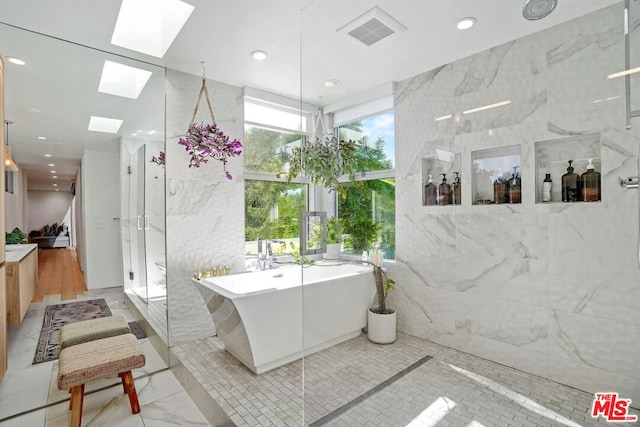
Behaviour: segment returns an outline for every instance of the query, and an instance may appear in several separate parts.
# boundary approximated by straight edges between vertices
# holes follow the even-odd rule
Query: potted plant
[[[327,260],[335,260],[339,259],[342,239],[343,227],[342,222],[340,218],[332,217],[327,220],[327,250],[325,254],[323,254],[323,258]]]
[[[384,344],[388,344],[393,343],[396,339],[396,334],[397,314],[395,309],[386,306],[386,299],[388,292],[394,287],[395,282],[387,277],[386,273],[381,266],[373,264],[373,271],[375,279],[378,306],[369,308],[368,313],[368,320],[367,335],[369,340],[375,343]]]
[[[318,138],[314,141],[292,148],[290,165],[287,175],[287,183],[295,178],[303,171],[313,185],[321,185],[330,191],[337,191],[342,195],[339,178],[344,175],[353,176],[355,161],[356,142],[349,140],[348,142],[340,141],[330,134],[326,134],[322,139]]]
[[[343,224],[340,218],[332,217],[327,220],[327,231],[326,238],[327,248],[326,253],[323,254],[323,259],[328,260],[335,260],[339,259],[342,239],[343,231]],[[320,224],[313,224],[312,228],[312,232],[309,243],[313,247],[318,247],[321,245],[322,235],[322,228]]]

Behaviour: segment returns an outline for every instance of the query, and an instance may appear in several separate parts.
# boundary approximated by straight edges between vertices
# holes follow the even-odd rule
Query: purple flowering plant
[[[231,140],[216,124],[199,124],[192,123],[189,128],[186,135],[177,142],[182,145],[191,157],[189,167],[194,167],[199,168],[202,163],[208,163],[209,158],[213,158],[222,162],[226,178],[231,180],[232,176],[226,169],[226,165],[229,157],[237,156],[241,154],[243,145],[238,139]]]
[[[152,156],[151,160],[149,161],[155,163],[161,166],[164,166],[165,164],[165,153],[162,151],[160,151],[158,156]]]

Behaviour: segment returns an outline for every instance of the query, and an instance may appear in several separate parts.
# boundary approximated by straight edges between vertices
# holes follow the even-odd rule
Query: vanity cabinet
[[[38,257],[37,244],[25,244],[21,245],[7,245],[6,260],[6,295],[7,325],[12,326],[19,325],[22,321],[34,296],[38,278]]]

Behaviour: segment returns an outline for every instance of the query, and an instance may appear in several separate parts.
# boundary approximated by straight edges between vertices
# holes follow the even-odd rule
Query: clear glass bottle
[[[514,170],[512,178],[509,181],[509,203],[515,204],[517,203],[521,203],[521,179],[517,172],[518,166],[513,167]]]
[[[424,189],[424,205],[429,206],[436,205],[438,202],[437,192],[437,188],[432,179],[432,175],[428,175],[429,177],[428,181]]]
[[[461,181],[459,176],[459,172],[454,172],[456,175],[454,182],[451,186],[452,202],[455,205],[460,205],[461,203]]]
[[[451,186],[447,182],[446,178],[446,174],[441,174],[443,175],[443,179],[441,183],[438,188],[439,196],[439,205],[446,205],[451,204]]]
[[[551,197],[552,183],[551,174],[547,173],[546,172],[545,177],[545,178],[543,182],[542,197],[542,202],[549,202],[551,201]]]
[[[578,202],[580,176],[574,172],[572,165],[573,160],[568,160],[569,166],[567,169],[567,173],[562,176],[562,202]]]
[[[593,159],[589,158],[589,163],[586,171],[581,176],[581,184],[582,200],[586,202],[593,202],[601,200],[601,176],[599,172],[595,171],[595,167],[592,163]]]

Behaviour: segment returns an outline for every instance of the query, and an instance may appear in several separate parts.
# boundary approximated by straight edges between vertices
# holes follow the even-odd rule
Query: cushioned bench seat
[[[61,390],[70,389],[71,394],[70,409],[72,410],[70,427],[80,427],[81,423],[84,391],[85,383],[92,380],[111,377],[117,374],[121,377],[124,390],[128,395],[132,412],[136,414],[140,412],[140,408],[131,370],[145,366],[145,355],[135,336],[131,334],[124,334],[83,343],[68,347],[61,351],[58,364],[57,387]]]
[[[122,316],[109,316],[65,324],[61,329],[59,339],[60,350],[72,346],[86,342],[129,333],[131,332],[128,324]]]

